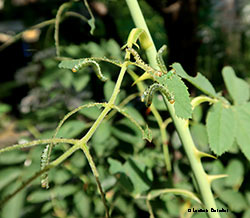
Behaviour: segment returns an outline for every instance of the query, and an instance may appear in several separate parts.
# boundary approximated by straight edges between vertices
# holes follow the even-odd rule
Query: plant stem
[[[218,218],[221,216],[217,213],[212,213],[210,208],[216,209],[216,206],[208,179],[206,174],[201,163],[200,158],[197,157],[196,152],[197,150],[195,146],[189,130],[188,124],[188,120],[184,120],[177,117],[175,113],[174,107],[164,98],[173,121],[175,125],[180,138],[182,142],[186,153],[191,165],[192,170],[194,173],[197,180],[198,184],[202,197],[204,203],[209,212],[209,218]],[[148,29],[141,11],[137,0],[126,0],[127,3],[136,26],[136,27],[144,29],[148,33],[150,38],[150,33]],[[152,65],[153,68],[157,66],[155,58],[157,53],[156,49],[153,42],[153,46],[151,46],[150,50],[146,51],[147,57],[149,61]]]

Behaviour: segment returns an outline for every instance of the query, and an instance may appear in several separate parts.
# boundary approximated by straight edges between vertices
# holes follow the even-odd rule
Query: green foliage
[[[149,59],[147,65],[132,47],[140,40],[140,45],[148,54],[153,45],[145,30],[138,28],[133,28],[125,45],[125,59],[117,41],[100,39],[100,43],[92,41],[83,44],[60,47],[59,66],[57,58],[45,56],[39,60],[34,58],[31,64],[17,73],[21,79],[31,90],[21,104],[24,117],[18,128],[28,128],[33,135],[26,137],[27,143],[0,149],[0,188],[1,202],[6,203],[1,212],[2,217],[34,217],[38,214],[42,217],[103,217],[106,212],[106,217],[141,217],[148,213],[153,217],[186,217],[188,208],[203,208],[205,200],[201,192],[204,187],[200,187],[198,181],[191,185],[192,175],[197,173],[190,163],[195,160],[210,175],[227,174],[229,177],[212,182],[212,188],[215,194],[217,208],[229,209],[229,213],[220,215],[227,218],[240,215],[249,217],[250,194],[246,187],[248,180],[245,176],[249,171],[248,166],[250,158],[249,141],[250,118],[249,83],[237,77],[231,67],[225,67],[222,72],[223,78],[229,95],[222,96],[202,74],[198,73],[196,77],[189,76],[179,63],[174,63],[169,72],[162,56],[167,46],[162,47],[154,59]],[[208,96],[199,96],[191,99],[187,87],[182,79],[186,80]],[[1,126],[5,124],[5,119],[11,111],[11,106],[0,103]],[[168,112],[176,126],[176,120],[182,124],[173,134],[166,132],[170,121]],[[211,152],[223,158],[213,161],[200,161],[201,157],[210,155],[198,151]],[[187,143],[182,136],[189,137],[189,123],[191,135],[189,143],[193,140],[196,147],[191,147],[190,151],[183,152]],[[37,178],[41,173],[43,182],[48,179],[51,187],[47,190],[42,190]],[[133,69],[137,87],[130,87],[133,82],[125,73],[127,69]],[[140,96],[144,90],[145,103],[153,105],[145,112],[145,106],[139,100],[137,90],[139,90]],[[91,18],[87,20],[93,34],[95,26],[92,14],[84,0]],[[39,169],[39,157],[44,154],[43,172],[34,175]],[[154,79],[154,84],[145,89],[146,85],[140,81],[149,78]],[[33,65],[34,78],[26,81],[27,75]],[[66,11],[60,15],[58,10],[57,15],[58,27]],[[43,147],[31,147],[39,144],[46,144],[46,154],[42,153]],[[212,104],[209,109],[200,105],[203,101]],[[91,75],[94,71],[101,80],[106,82],[102,83]],[[137,73],[141,73],[135,66],[143,70],[142,76],[138,78]],[[20,147],[26,150],[6,152]],[[173,164],[172,172],[168,165],[168,161]],[[57,53],[59,50],[59,38],[57,38]],[[153,96],[158,90],[162,95]],[[39,140],[29,142],[33,137]],[[207,180],[206,174],[199,173]],[[201,213],[192,217],[202,217]],[[241,150],[247,159],[240,155]],[[169,155],[167,145],[171,146]],[[153,66],[154,61],[159,66]],[[191,159],[189,153],[194,155]],[[30,185],[28,189],[23,188]],[[129,57],[131,53],[134,57]],[[40,139],[53,138],[46,140]]]

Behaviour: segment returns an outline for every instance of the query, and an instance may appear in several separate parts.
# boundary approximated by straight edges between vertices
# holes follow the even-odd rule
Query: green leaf
[[[19,168],[9,168],[5,169],[1,169],[0,174],[0,190],[7,185],[17,178],[20,174],[21,173],[21,169]]]
[[[165,79],[162,82],[168,89],[170,93],[171,93],[174,95],[174,99],[175,101],[174,106],[176,114],[178,117],[186,119],[191,118],[192,112],[192,107],[190,102],[189,95],[187,88],[183,81],[178,76],[174,74],[170,79]]]
[[[60,198],[64,198],[68,196],[73,194],[79,190],[77,186],[75,185],[65,185],[63,186],[56,186],[53,190],[59,199]]]
[[[23,189],[21,192],[17,194],[5,204],[1,211],[1,218],[19,218],[23,211],[24,210],[23,205],[25,197],[25,193]],[[4,190],[4,195],[14,192],[20,185],[20,183],[18,182],[14,182],[16,183],[13,183]]]
[[[88,20],[88,23],[91,28],[90,32],[92,36],[93,35],[95,28],[95,20],[96,19],[92,18]]]
[[[72,83],[73,83],[73,85],[76,91],[79,92],[81,91],[86,87],[90,80],[90,76],[88,74],[84,74],[84,75],[75,76]]]
[[[84,192],[81,191],[77,192],[74,196],[74,204],[77,210],[81,216],[79,217],[90,217],[91,207],[91,200]]]
[[[124,112],[128,114],[137,121],[139,125],[144,125],[145,123],[144,119],[140,113],[134,108],[136,107],[131,106],[127,106],[123,108]]]
[[[250,209],[247,209],[244,213],[242,218],[249,218],[250,216]]]
[[[193,111],[192,117],[193,121],[198,122],[200,122],[202,118],[203,113],[202,108],[200,105],[198,106],[196,106]]]
[[[244,197],[240,192],[232,190],[225,190],[220,193],[220,199],[226,203],[227,203],[230,209],[231,210],[235,212],[240,212],[247,208],[248,207],[246,201]]]
[[[123,172],[123,165],[118,161],[114,159],[110,158],[108,158],[108,162],[110,165],[109,170],[111,174],[115,174],[118,173]]]
[[[85,128],[86,125],[85,125],[84,121],[75,120],[71,120],[71,121],[66,122],[61,128],[59,131],[57,135],[57,137],[72,138],[76,136],[82,132]]]
[[[248,83],[242,79],[241,79],[236,76],[234,71],[232,67],[228,66],[227,66],[223,68],[222,73],[224,81],[226,85],[228,91],[234,102],[234,104],[242,104],[248,101],[250,95],[249,90],[250,92],[250,88]]]
[[[26,160],[27,154],[23,152],[22,152],[15,150],[17,151],[14,151],[3,153],[0,155],[0,164],[5,165],[15,164],[22,163]]]
[[[151,187],[152,183],[152,174],[151,169],[147,169],[146,165],[143,162],[133,158],[134,159],[130,158],[125,162],[124,167],[124,171],[131,181],[133,185],[134,189],[133,192],[134,194],[138,194],[142,193],[146,191]]]
[[[250,140],[250,101],[249,103],[242,105],[233,107],[235,113],[236,119],[236,140],[241,150],[248,159],[249,161],[250,159],[250,148],[249,144]]]
[[[53,177],[50,177],[53,179],[53,183],[54,181],[57,185],[61,185],[71,178],[71,176],[69,172],[65,170],[61,169],[57,169],[54,174]]]
[[[115,40],[111,39],[107,41],[104,45],[107,51],[110,55],[111,57],[119,60],[120,58],[121,60],[121,50],[119,45]]]
[[[214,88],[207,78],[202,75],[203,74],[198,73],[196,77],[192,77],[187,74],[179,63],[174,63],[172,66],[175,70],[178,75],[184,79],[185,79],[192,84],[197,88],[206,94],[212,97],[217,97],[217,95],[214,89]]]
[[[84,60],[85,59],[76,59],[72,60],[65,60],[61,61],[59,65],[57,66],[60,68],[68,69],[72,70],[72,68],[80,62]]]
[[[64,75],[59,78],[59,79],[61,83],[64,87],[69,88],[71,85],[73,81],[73,75],[71,71],[64,70],[63,74]]]
[[[143,140],[142,141],[143,136],[140,130],[141,129],[138,129],[136,125],[128,119],[126,118],[123,119],[112,126],[111,130],[113,135],[119,139],[128,143],[135,144],[139,147],[141,147],[142,143],[143,145],[145,144]]]
[[[101,112],[101,110],[97,107],[92,107],[88,108],[84,108],[78,112],[81,114],[82,114],[90,119],[95,120],[98,118]]]
[[[225,108],[221,102],[217,102],[219,103],[214,104],[208,114],[206,122],[208,135],[209,144],[211,149],[215,154],[220,155],[227,151],[232,145],[234,140],[235,132],[235,124],[234,115],[232,110],[231,107],[227,108]]]
[[[229,176],[225,178],[225,184],[228,186],[230,186],[237,190],[238,190],[240,186],[243,181],[244,177],[244,167],[241,161],[240,161],[236,159],[231,159],[226,169],[225,175],[226,174]]]
[[[27,200],[31,203],[40,203],[45,201],[49,201],[51,197],[51,195],[49,191],[47,190],[39,190],[37,191],[33,191],[29,196],[28,194]]]
[[[194,140],[196,146],[203,151],[207,151],[208,145],[208,140],[207,131],[205,125],[201,123],[194,123],[190,128],[191,133]]]
[[[97,129],[95,133],[94,134],[92,139],[93,143],[101,143],[105,141],[110,137],[111,133],[111,126],[109,122],[105,121],[103,121]]]

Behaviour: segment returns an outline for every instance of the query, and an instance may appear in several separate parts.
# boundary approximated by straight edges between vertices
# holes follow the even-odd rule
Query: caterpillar
[[[154,71],[154,69],[152,68],[142,60],[138,53],[135,49],[127,47],[129,48],[125,49],[133,55],[136,62],[143,70],[144,68],[144,71]]]
[[[49,146],[50,146],[48,143],[42,153],[40,162],[41,170],[43,170],[48,164],[48,158]],[[44,188],[48,189],[49,187],[48,176],[48,172],[44,172],[41,176],[41,187]]]
[[[163,73],[167,73],[167,69],[165,65],[164,61],[162,57],[163,53],[166,51],[167,47],[168,46],[164,45],[158,50],[156,57],[157,64]]]
[[[154,93],[157,91],[160,91],[168,100],[172,105],[175,102],[173,94],[169,92],[169,90],[164,86],[157,83],[155,83],[153,84],[145,90],[141,98],[141,101],[144,102],[145,102],[146,106],[149,107],[151,105]]]
[[[86,66],[92,65],[94,66],[94,70],[97,76],[101,81],[105,82],[108,79],[102,74],[99,64],[97,62],[88,58],[86,58],[84,59],[79,61],[79,63],[75,65],[74,66],[72,69],[73,72],[77,72],[81,69]]]

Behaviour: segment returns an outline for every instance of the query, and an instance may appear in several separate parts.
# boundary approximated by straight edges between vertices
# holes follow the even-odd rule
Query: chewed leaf
[[[214,88],[207,78],[202,75],[203,74],[198,73],[196,77],[192,77],[187,74],[179,63],[174,63],[172,66],[175,70],[178,75],[182,78],[185,79],[192,84],[197,88],[199,89],[206,94],[212,97],[217,97],[217,95]]]

